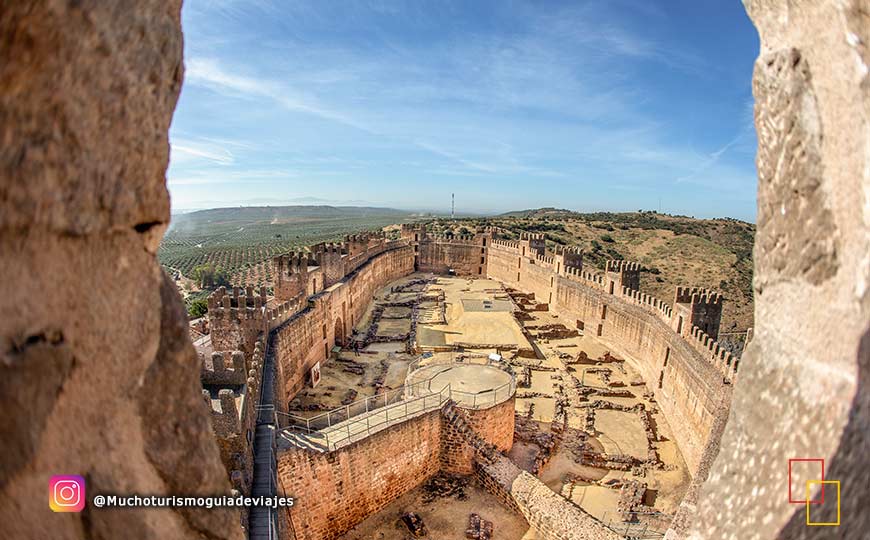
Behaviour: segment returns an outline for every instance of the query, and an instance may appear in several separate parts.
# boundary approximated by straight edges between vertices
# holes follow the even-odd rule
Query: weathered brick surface
[[[732,386],[723,382],[723,366],[710,358],[718,350],[715,345],[707,354],[710,338],[690,333],[691,321],[687,319],[679,334],[670,327],[671,308],[637,292],[616,287],[611,292],[608,284],[613,272],[599,282],[582,278],[574,268],[566,269],[563,260],[536,249],[531,239],[522,239],[518,242],[495,241],[489,251],[489,276],[519,290],[534,293],[536,300],[548,303],[550,309],[569,320],[583,321],[586,328],[596,328],[595,333],[614,344],[640,361],[639,370],[671,423],[681,427],[674,436],[693,476],[704,473],[709,463],[708,446],[717,447],[722,423],[716,420],[727,417]],[[694,343],[703,338],[706,343]]]
[[[409,224],[402,227],[402,237],[413,247],[415,267],[420,271],[444,274],[451,270],[457,275],[464,276],[486,276],[487,272],[488,251],[491,244],[491,233],[487,232],[471,235],[444,236],[431,233],[426,230],[425,226],[417,224]]]
[[[470,471],[484,487],[498,498],[509,508],[523,515],[535,532],[538,540],[616,540],[620,537],[577,506],[553,491],[536,477],[520,469],[494,446],[484,439],[472,426],[473,421],[467,411],[459,409],[451,401],[442,407],[443,432],[452,427],[452,436],[457,440],[463,440],[472,455],[473,462]]]
[[[374,434],[358,442],[329,453],[316,453],[295,449],[282,452],[278,458],[279,488],[298,499],[289,513],[296,540],[327,540],[336,538],[370,515],[428,479],[440,469],[441,427],[441,412],[437,409]]]
[[[493,445],[497,450],[505,452],[509,451],[513,445],[515,400],[512,396],[510,399],[495,406],[487,409],[477,410],[462,410],[465,414],[465,424],[471,429],[484,441]],[[441,452],[441,461],[443,469],[448,472],[459,474],[474,474],[474,467],[475,449],[467,443],[467,434],[445,418],[442,427]]]
[[[305,383],[310,369],[319,361],[325,361],[329,351],[340,339],[341,332],[348,336],[352,327],[362,317],[376,290],[390,282],[413,272],[413,262],[410,246],[404,246],[377,255],[368,260],[343,280],[332,287],[309,298],[308,305],[279,326],[277,330],[277,354],[280,385],[284,387],[278,395],[279,408],[283,410]]]

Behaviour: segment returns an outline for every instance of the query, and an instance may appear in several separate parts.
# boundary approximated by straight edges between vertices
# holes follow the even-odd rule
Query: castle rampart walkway
[[[331,411],[310,419],[278,413],[292,425],[278,431],[278,449],[299,448],[321,452],[333,451],[394,425],[440,408],[450,397],[449,385],[438,392],[408,397],[404,396],[405,386],[397,390],[403,394],[398,401],[393,401],[391,396],[396,390],[364,399],[342,408]],[[354,415],[354,411],[358,411],[362,407],[370,409]],[[325,427],[318,428],[324,421],[328,422]],[[326,415],[332,419],[324,419]]]
[[[254,466],[251,496],[276,496],[277,468],[275,448],[276,436],[276,429],[274,396],[275,370],[275,356],[274,335],[269,335],[263,367],[263,374],[254,440]],[[248,539],[253,540],[278,540],[278,522],[276,509],[265,507],[251,507],[249,515]]]

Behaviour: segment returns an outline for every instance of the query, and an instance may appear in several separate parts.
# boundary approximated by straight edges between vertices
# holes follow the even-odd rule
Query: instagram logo
[[[49,505],[52,511],[57,512],[78,512],[82,511],[85,505],[85,481],[83,477],[74,475],[58,475],[51,478],[49,482]]]

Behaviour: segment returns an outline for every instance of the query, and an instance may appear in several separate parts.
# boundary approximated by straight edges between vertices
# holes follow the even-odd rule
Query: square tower
[[[677,287],[675,297],[672,324],[673,329],[683,335],[689,335],[693,326],[697,327],[713,339],[717,340],[720,327],[723,297],[720,293],[703,288],[691,287]]]

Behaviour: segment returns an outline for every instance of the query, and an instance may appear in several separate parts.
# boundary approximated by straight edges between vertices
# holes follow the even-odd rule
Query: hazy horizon
[[[288,201],[309,198],[407,210],[450,211],[450,194],[455,192],[457,214],[493,214],[542,207],[564,208],[581,212],[654,210],[704,218],[729,216],[754,223],[756,186],[751,86],[752,66],[758,51],[758,37],[739,3],[674,1],[662,6],[628,0],[607,3],[441,2],[434,4],[377,1],[341,3],[261,1],[257,2],[188,0],[183,7],[186,75],[170,134],[172,149],[168,179],[174,210],[255,205],[243,201]]]

